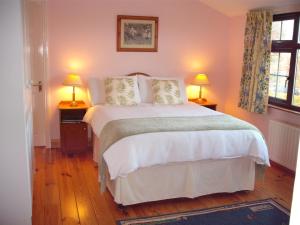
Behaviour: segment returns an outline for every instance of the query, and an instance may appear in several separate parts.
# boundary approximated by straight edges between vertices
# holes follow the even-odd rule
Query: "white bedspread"
[[[113,144],[103,155],[108,167],[111,179],[115,179],[119,176],[125,176],[139,168],[162,164],[178,162],[203,160],[210,159],[218,159],[242,157],[251,157],[256,162],[262,164],[269,165],[269,160],[267,147],[263,138],[259,132],[252,130],[212,130],[208,131],[172,132],[149,133],[132,136],[124,138]],[[89,109],[83,120],[91,125],[95,134],[99,136],[106,123],[113,120],[132,118],[157,117],[207,116],[208,115],[220,115],[222,113],[205,108],[193,103],[173,106],[160,106],[149,104],[144,104],[137,106],[124,107],[116,106],[97,105]]]

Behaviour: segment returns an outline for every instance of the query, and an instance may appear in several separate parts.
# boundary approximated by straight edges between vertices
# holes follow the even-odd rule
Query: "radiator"
[[[294,171],[296,170],[297,154],[299,145],[300,133],[300,127],[298,127],[278,121],[270,120],[269,127],[269,135],[268,139],[270,158],[273,161],[289,169]]]

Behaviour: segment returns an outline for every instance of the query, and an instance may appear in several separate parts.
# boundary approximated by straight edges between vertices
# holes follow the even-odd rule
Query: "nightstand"
[[[70,106],[71,101],[61,101],[58,106],[60,113],[60,131],[61,149],[63,153],[72,154],[86,151],[88,148],[88,127],[86,123],[82,121],[88,107],[83,101],[78,101],[76,106]]]
[[[206,101],[192,100],[188,100],[190,101],[198,104],[205,107],[209,108],[213,110],[216,110],[217,106],[217,104]]]

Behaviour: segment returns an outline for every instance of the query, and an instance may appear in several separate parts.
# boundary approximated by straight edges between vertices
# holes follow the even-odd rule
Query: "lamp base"
[[[79,104],[75,101],[71,101],[70,106],[73,107],[77,107],[78,105]]]
[[[197,98],[195,99],[189,99],[189,101],[190,101],[198,103],[206,103],[207,101],[207,99],[203,98]]]
[[[75,100],[75,86],[73,86],[72,99],[70,106],[73,107],[74,107],[78,106],[77,102]]]

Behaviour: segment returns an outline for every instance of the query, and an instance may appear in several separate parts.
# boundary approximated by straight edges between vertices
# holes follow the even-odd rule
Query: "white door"
[[[23,4],[23,0],[0,0],[0,25],[1,29],[0,42],[0,89],[1,103],[0,122],[1,126],[0,131],[0,150],[1,154],[0,161],[0,178],[1,182],[0,187],[0,224],[15,224],[30,225],[32,212],[32,192],[30,184],[32,183],[31,174],[31,157],[32,143],[31,139],[32,135],[32,126],[31,85],[27,82],[29,81],[27,72],[24,72],[24,66],[28,67],[24,62],[25,48],[24,43]]]
[[[33,122],[33,140],[34,146],[47,146],[47,138],[48,134],[47,129],[47,107],[46,109],[47,102],[46,93],[47,61],[47,43],[46,10],[46,1],[26,0],[25,3],[25,15],[26,17],[25,22],[27,37],[27,45],[29,48],[29,59],[31,79],[32,90],[32,94]]]

